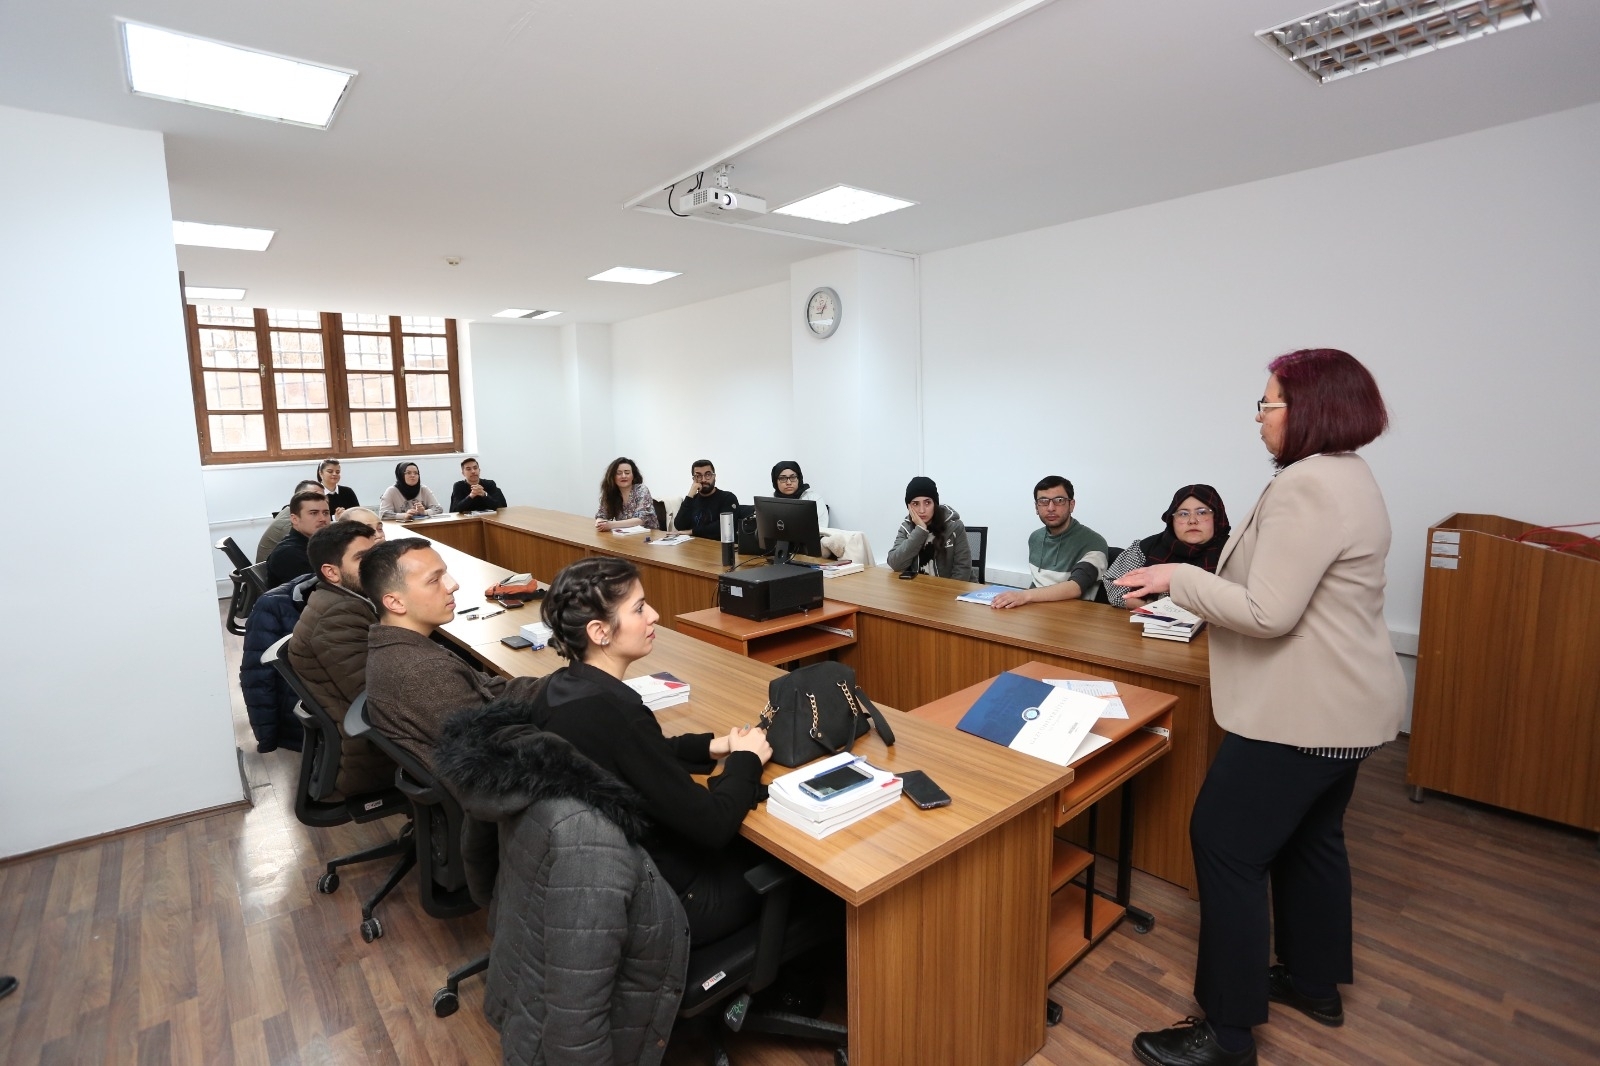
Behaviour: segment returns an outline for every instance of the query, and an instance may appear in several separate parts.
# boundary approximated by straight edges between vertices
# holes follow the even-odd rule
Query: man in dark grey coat
[[[541,731],[531,723],[532,702],[509,697],[447,719],[435,752],[435,769],[472,820],[463,852],[473,897],[484,903],[492,893],[491,929],[493,940],[484,1001],[486,1017],[501,1032],[503,1061],[507,1066],[659,1064],[683,993],[689,950],[688,923],[680,902],[639,842],[645,826],[636,794],[560,738]]]

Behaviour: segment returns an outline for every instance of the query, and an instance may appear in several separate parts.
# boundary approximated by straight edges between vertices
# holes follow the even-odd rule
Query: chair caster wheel
[[[446,987],[437,990],[433,998],[433,1007],[436,1017],[443,1018],[455,1014],[459,1007],[459,998],[457,993]]]
[[[383,936],[383,928],[378,918],[374,917],[363,920],[359,929],[364,942],[370,943]]]
[[[848,1056],[847,1049],[843,1048],[839,1048],[834,1050],[834,1060],[835,1066],[848,1066]]]
[[[1153,927],[1154,921],[1147,921],[1137,920],[1132,923],[1134,931],[1139,934],[1148,934]]]
[[[332,894],[339,888],[340,880],[338,873],[330,871],[318,879],[316,886],[319,893],[324,894]]]
[[[1052,1027],[1060,1023],[1064,1013],[1064,1009],[1060,1004],[1052,1000],[1047,1000],[1046,1013],[1046,1021],[1047,1027]]]

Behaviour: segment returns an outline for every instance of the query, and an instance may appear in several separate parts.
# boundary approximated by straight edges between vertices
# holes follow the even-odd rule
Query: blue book
[[[1040,706],[1055,691],[1051,685],[1007,671],[998,675],[958,724],[958,729],[1009,747],[1027,722],[1038,719]]]
[[[1015,590],[1009,586],[999,585],[991,585],[956,596],[957,601],[976,603],[986,605],[991,604],[994,598],[1004,592]]]

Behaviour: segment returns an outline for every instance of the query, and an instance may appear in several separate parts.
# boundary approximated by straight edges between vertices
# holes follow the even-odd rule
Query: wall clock
[[[836,291],[829,287],[819,287],[813,291],[807,299],[805,311],[807,325],[813,334],[820,338],[826,338],[832,335],[838,327],[841,315],[840,299]]]

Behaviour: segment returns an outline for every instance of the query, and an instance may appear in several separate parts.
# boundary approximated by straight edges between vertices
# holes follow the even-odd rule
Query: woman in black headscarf
[[[808,484],[804,482],[802,470],[797,462],[785,460],[774,465],[771,471],[771,476],[774,496],[778,498],[813,500],[817,506],[818,526],[825,527],[831,525],[828,507],[822,497]]]
[[[436,498],[427,487],[421,484],[420,471],[416,463],[402,460],[396,467],[396,483],[385,490],[380,500],[379,509],[380,518],[384,520],[403,519],[443,513],[443,509]]]
[[[1121,552],[1103,576],[1103,584],[1111,604],[1132,609],[1144,605],[1142,600],[1127,595],[1128,590],[1116,584],[1116,579],[1139,568],[1160,563],[1189,563],[1214,574],[1222,551],[1228,539],[1230,527],[1222,499],[1212,486],[1194,483],[1178,489],[1162,518],[1166,525],[1162,532],[1135,542]]]

